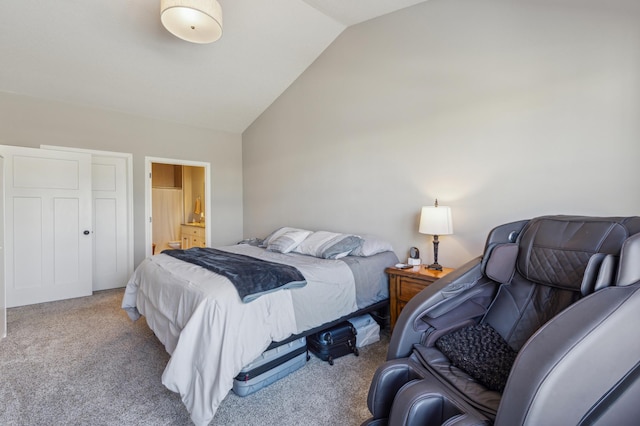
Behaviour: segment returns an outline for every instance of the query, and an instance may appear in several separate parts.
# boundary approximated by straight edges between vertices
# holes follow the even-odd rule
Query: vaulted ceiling
[[[0,91],[115,111],[213,129],[237,133],[244,131],[347,27],[426,0],[219,0],[223,10],[224,30],[222,38],[215,43],[202,45],[189,43],[175,37],[165,30],[160,21],[160,0],[1,0],[0,8]]]

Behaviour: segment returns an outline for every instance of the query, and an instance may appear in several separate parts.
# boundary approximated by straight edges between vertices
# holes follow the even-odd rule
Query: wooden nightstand
[[[385,271],[389,276],[390,288],[390,327],[392,331],[397,319],[401,311],[409,300],[432,283],[450,273],[454,269],[450,268],[445,268],[441,271],[427,269],[425,264],[406,269],[400,269],[393,267],[386,268]]]

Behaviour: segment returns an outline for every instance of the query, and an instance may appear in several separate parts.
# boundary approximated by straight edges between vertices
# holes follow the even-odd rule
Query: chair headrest
[[[618,255],[622,245],[629,235],[629,229],[624,225],[628,218],[613,218],[570,216],[546,216],[533,219],[528,223],[520,234],[519,244],[519,254],[516,267],[519,273],[528,280],[545,285],[579,292],[583,283],[583,277],[590,259],[595,254],[600,253]]]
[[[621,286],[631,285],[640,282],[640,262],[638,261],[640,258],[640,232],[627,239],[622,248],[620,258],[620,263],[616,285]]]
[[[518,245],[515,243],[495,243],[486,248],[481,265],[483,274],[497,282],[503,284],[510,282],[515,271],[516,260],[518,253]]]

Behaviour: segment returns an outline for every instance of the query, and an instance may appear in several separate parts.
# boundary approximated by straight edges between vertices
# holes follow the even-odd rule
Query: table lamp
[[[438,271],[442,271],[442,266],[438,262],[438,253],[439,235],[446,235],[453,234],[452,216],[450,207],[446,206],[439,206],[436,198],[434,206],[428,206],[422,207],[419,229],[419,233],[433,235],[434,257],[434,263],[426,267]]]

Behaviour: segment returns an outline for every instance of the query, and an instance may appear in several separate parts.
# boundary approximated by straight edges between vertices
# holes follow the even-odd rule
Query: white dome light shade
[[[220,38],[222,34],[223,25],[222,20],[222,10],[220,4],[215,0],[161,0],[161,22],[167,30],[177,37],[190,42],[202,44],[214,42]]]

